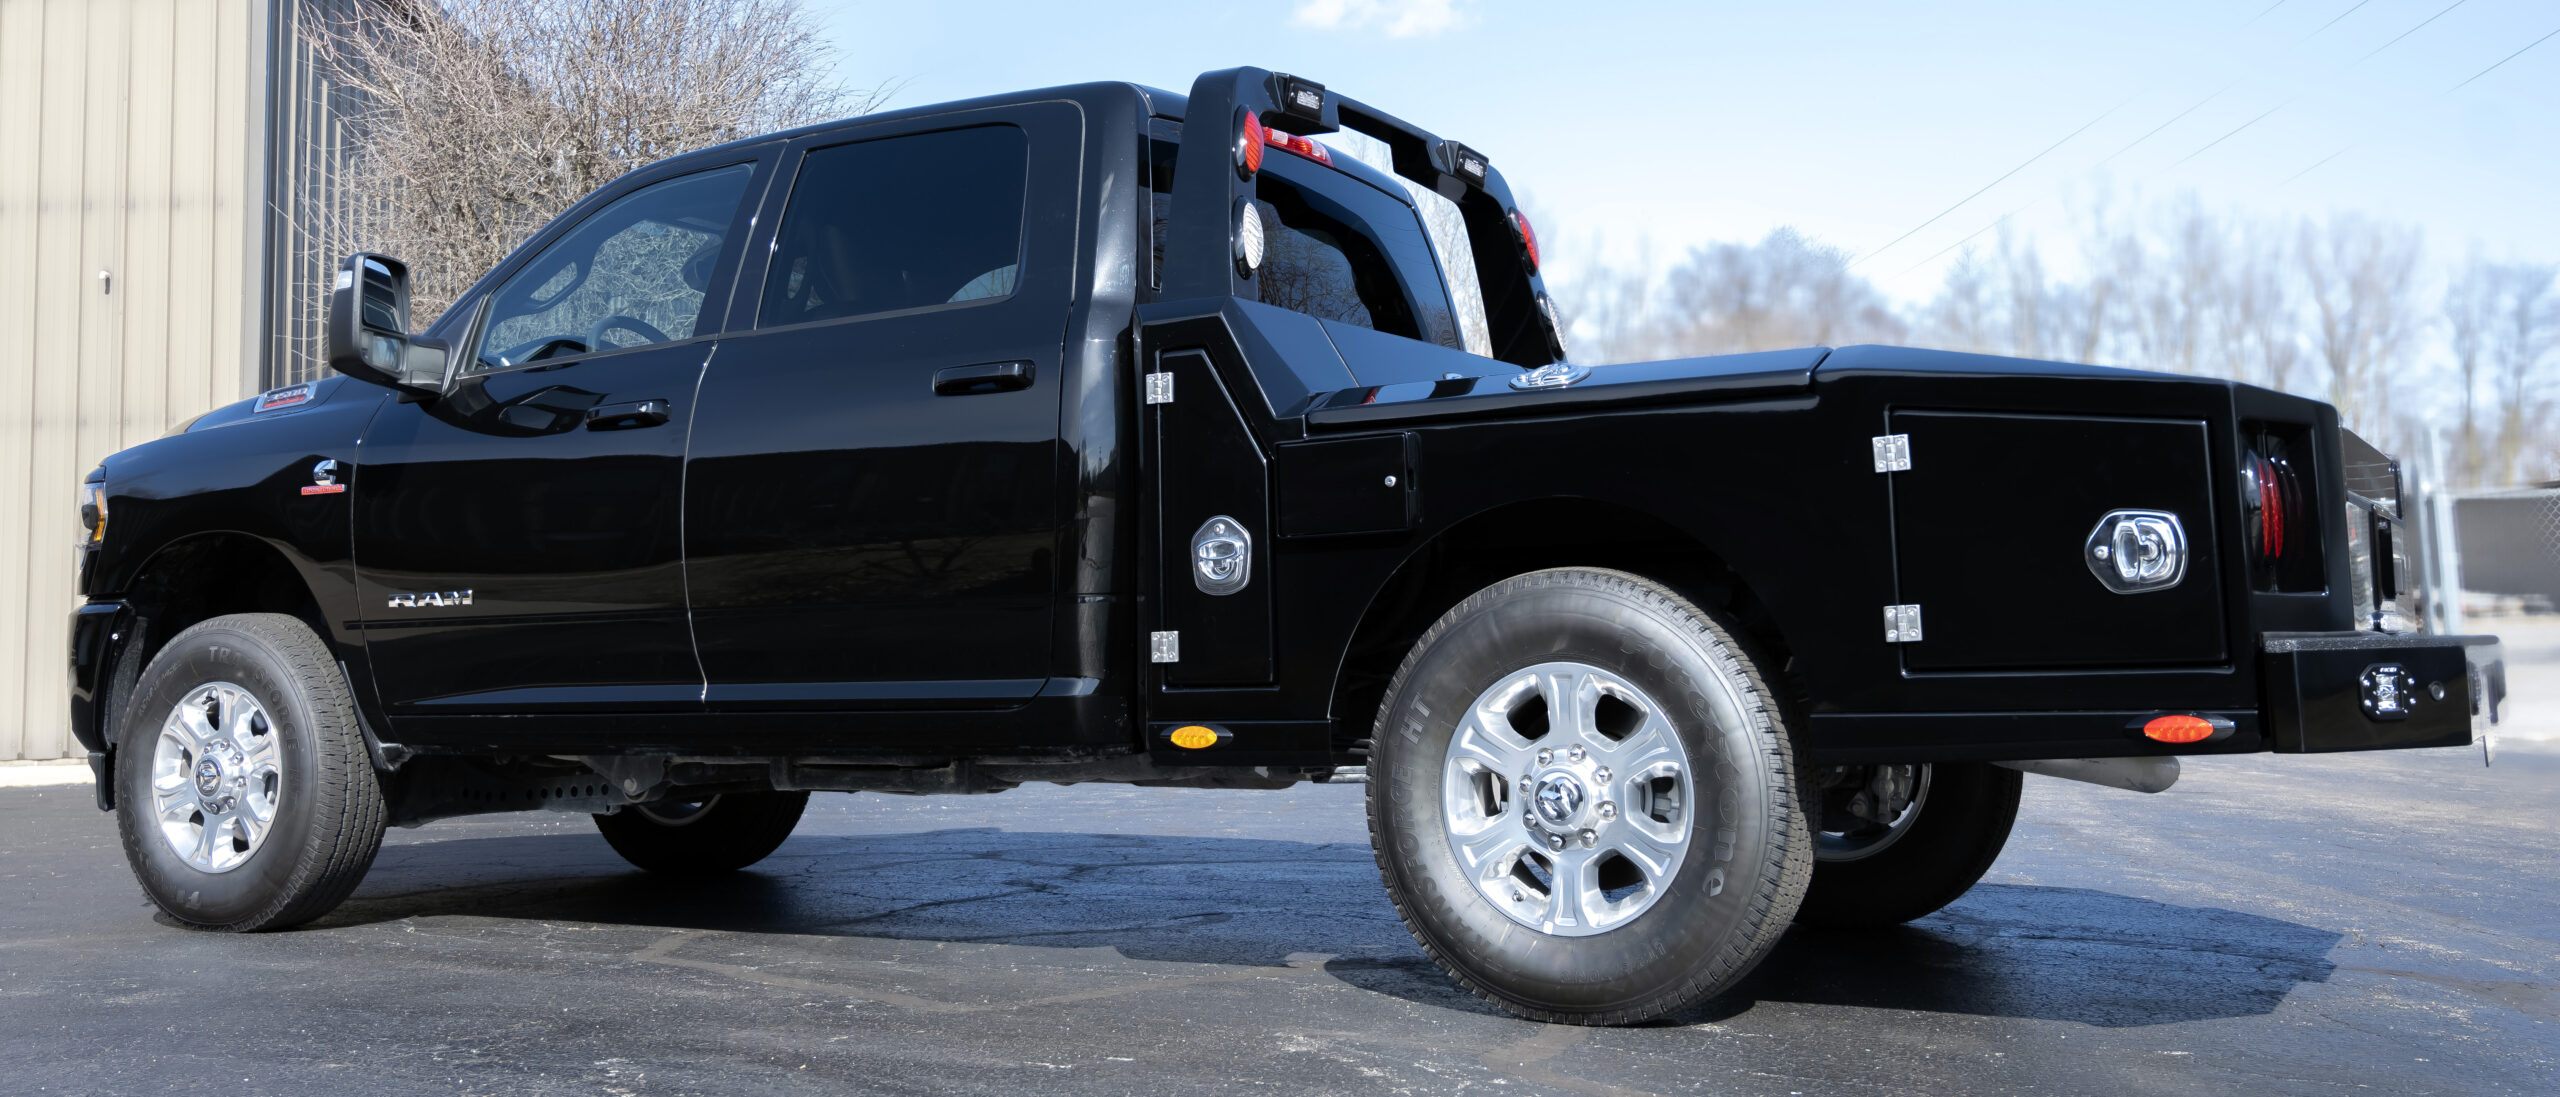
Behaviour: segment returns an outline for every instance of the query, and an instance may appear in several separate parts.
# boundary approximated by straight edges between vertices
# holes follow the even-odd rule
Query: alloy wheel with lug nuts
[[[191,690],[168,712],[154,743],[149,785],[156,828],[171,850],[191,867],[207,873],[225,873],[246,862],[268,838],[282,803],[285,775],[276,730],[263,704],[244,687],[228,682],[212,682]]]
[[[1447,749],[1444,778],[1451,789],[1473,790],[1510,785],[1524,800],[1520,813],[1526,835],[1504,829],[1495,836],[1477,793],[1450,797],[1447,820],[1452,851],[1471,866],[1478,890],[1515,921],[1544,932],[1573,936],[1602,932],[1648,910],[1661,891],[1653,883],[1677,871],[1688,852],[1687,756],[1654,700],[1632,683],[1588,663],[1561,661],[1524,668],[1482,691]],[[1531,696],[1542,700],[1548,724],[1535,747],[1508,718]],[[1640,798],[1653,809],[1641,822],[1620,812],[1618,803]],[[1494,777],[1518,772],[1525,760],[1533,766],[1511,782]]]
[[[1732,987],[1772,949],[1792,918],[1812,867],[1812,843],[1798,790],[1791,735],[1761,663],[1723,617],[1640,575],[1562,567],[1508,578],[1461,601],[1420,637],[1391,680],[1373,725],[1369,811],[1382,877],[1400,915],[1432,958],[1468,987],[1521,1016],[1552,1023],[1617,1024],[1653,1018]]]

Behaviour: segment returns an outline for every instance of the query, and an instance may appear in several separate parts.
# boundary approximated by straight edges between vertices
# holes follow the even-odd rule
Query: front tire
[[[695,799],[677,799],[634,805],[614,814],[593,816],[600,832],[617,853],[638,868],[665,875],[706,876],[739,871],[768,857],[790,836],[805,809],[809,794],[805,791],[719,794]]]
[[[1486,588],[1449,611],[1418,642],[1391,682],[1373,730],[1368,804],[1372,838],[1385,888],[1415,939],[1463,986],[1525,1018],[1555,1023],[1624,1024],[1668,1014],[1733,986],[1763,959],[1787,927],[1811,872],[1811,840],[1797,792],[1792,746],[1775,697],[1728,625],[1662,585],[1624,572],[1563,568],[1521,575]]]
[[[1796,916],[1798,923],[1825,928],[1872,928],[1912,921],[1954,902],[1980,880],[2005,846],[2020,803],[2023,773],[1985,763],[1938,763],[1901,767],[1844,767],[1817,777],[1829,785],[1812,884]],[[1873,800],[1896,779],[1895,769],[1912,793],[1908,808],[1890,813],[1852,811],[1852,801],[1862,795]]]
[[[320,916],[339,904],[359,884],[379,849],[387,811],[345,681],[327,647],[300,619],[281,614],[238,614],[206,620],[173,637],[140,676],[121,723],[116,769],[119,830],[129,862],[150,901],[183,926],[205,930],[252,931],[290,927]]]

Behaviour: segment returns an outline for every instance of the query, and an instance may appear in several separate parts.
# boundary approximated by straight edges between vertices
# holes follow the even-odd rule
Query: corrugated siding
[[[270,21],[260,0],[0,0],[0,759],[65,757],[79,751],[68,735],[65,683],[67,615],[73,607],[74,496],[80,476],[109,452],[164,434],[172,425],[254,390],[260,367],[251,349],[266,326],[257,280],[265,249],[256,196],[265,166],[265,90],[259,84]]]
[[[272,213],[267,225],[271,295],[267,305],[268,377],[264,387],[277,387],[319,377],[328,372],[320,354],[327,293],[339,259],[361,247],[355,236],[354,195],[344,179],[349,150],[346,117],[352,113],[351,91],[326,79],[315,67],[305,31],[325,30],[378,14],[363,11],[356,0],[297,0],[280,7],[268,53],[274,59],[274,139],[269,153]]]

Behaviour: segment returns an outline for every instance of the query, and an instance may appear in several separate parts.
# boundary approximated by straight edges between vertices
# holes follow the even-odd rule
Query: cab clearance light
[[[1174,746],[1189,750],[1203,749],[1216,745],[1220,739],[1216,730],[1200,725],[1190,725],[1175,729],[1169,736],[1169,740]]]
[[[1329,166],[1333,163],[1328,149],[1306,137],[1282,132],[1265,126],[1263,130],[1264,143]]]
[[[2236,728],[2233,722],[2225,718],[2200,716],[2192,714],[2168,714],[2152,717],[2140,723],[2141,732],[2147,739],[2170,744],[2188,744],[2224,738]]]

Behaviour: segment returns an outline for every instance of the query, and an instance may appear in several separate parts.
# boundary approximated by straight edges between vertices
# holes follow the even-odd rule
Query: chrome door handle
[[[950,396],[1015,391],[1029,387],[1033,379],[1032,364],[1023,360],[942,368],[933,375],[934,393],[940,396]]]
[[[585,417],[586,429],[597,431],[632,429],[661,425],[670,420],[669,403],[663,399],[645,399],[634,401],[596,406],[587,410]]]

